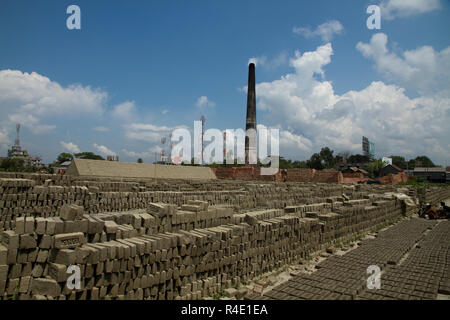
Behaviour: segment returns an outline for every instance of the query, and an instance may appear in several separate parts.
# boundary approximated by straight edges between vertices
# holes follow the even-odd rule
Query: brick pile
[[[1,225],[0,254],[0,298],[8,299],[199,299],[304,257],[326,246],[401,217],[404,213],[403,201],[393,195],[396,191],[409,192],[415,190],[393,186],[341,185],[336,184],[217,181],[209,183],[163,183],[156,185],[147,181],[127,181],[106,179],[78,180],[76,185],[66,185],[67,181],[60,180],[61,185],[56,185],[54,180],[37,175],[31,179],[9,177],[0,179],[0,221]],[[81,289],[70,289],[66,284],[70,274],[66,272],[70,265],[79,266],[81,275]],[[435,201],[449,197],[449,188],[430,188],[425,193],[426,197]]]
[[[238,282],[289,263],[350,232],[359,231],[399,215],[400,211],[395,208],[395,200],[377,204],[372,213],[361,213],[352,205],[341,206],[330,203],[292,207],[281,210],[268,210],[232,215],[227,208],[208,208],[205,202],[192,202],[178,209],[172,205],[151,203],[145,212],[141,211],[87,215],[81,206],[69,205],[62,207],[58,216],[45,218],[17,217],[15,230],[3,231],[0,249],[0,295],[7,299],[15,295],[21,299],[197,299]],[[81,270],[81,290],[71,290],[66,285],[68,275],[66,271],[69,265],[78,265]],[[338,207],[347,209],[344,214],[332,213]]]

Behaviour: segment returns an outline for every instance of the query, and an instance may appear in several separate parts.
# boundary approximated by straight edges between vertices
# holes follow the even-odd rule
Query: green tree
[[[137,161],[137,163],[143,163],[143,160],[140,158],[138,158]]]
[[[307,161],[295,161],[293,162],[292,163],[292,168],[308,168],[308,166],[306,162]]]
[[[366,166],[365,165],[365,169],[368,173],[370,178],[375,178],[379,176],[380,171],[385,165],[385,163],[383,161],[379,160],[375,160],[371,162]]]
[[[415,158],[415,162],[417,167],[435,167],[435,164],[426,156],[419,156]]]
[[[407,162],[404,157],[400,156],[395,156],[391,155],[392,160],[392,164],[393,164],[397,166],[404,170],[407,169]]]
[[[83,159],[100,160],[105,160],[102,156],[95,154],[91,152],[82,152],[80,153],[76,153],[75,156],[76,158]]]
[[[339,152],[336,156],[336,158],[338,157],[343,160],[346,161],[348,160],[351,155],[351,152],[349,151],[343,151]]]
[[[334,151],[327,147],[323,147],[325,148],[322,148],[319,154],[321,161],[323,161],[324,164],[326,168],[331,168],[333,167],[335,162],[334,159],[333,153]]]
[[[6,158],[2,160],[0,164],[0,168],[4,171],[13,172],[18,172],[23,171],[27,168],[25,168],[25,163],[24,159],[18,158]]]
[[[307,161],[309,167],[313,169],[320,170],[324,169],[324,167],[321,160],[320,156],[318,153],[314,153],[311,157],[310,160]]]
[[[350,163],[361,163],[368,162],[370,160],[368,156],[363,155],[359,154],[355,154],[357,155],[353,155],[349,156],[348,161]]]
[[[73,159],[73,155],[69,153],[60,153],[57,158],[57,160],[59,163],[60,164],[67,161],[71,161]]]
[[[410,159],[407,163],[407,169],[412,170],[414,170],[415,166],[415,159]]]
[[[292,164],[291,160],[287,160],[284,158],[280,156],[279,159],[279,168],[282,169],[287,169],[292,168]]]

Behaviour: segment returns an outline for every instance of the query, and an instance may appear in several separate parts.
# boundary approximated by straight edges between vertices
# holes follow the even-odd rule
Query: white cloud
[[[356,153],[361,153],[361,139],[363,135],[375,142],[377,155],[399,154],[409,157],[425,154],[430,156],[434,161],[438,162],[450,157],[448,145],[450,114],[450,99],[448,95],[421,96],[413,99],[406,96],[404,88],[396,85],[388,85],[382,82],[373,82],[366,88],[360,91],[349,91],[341,95],[335,94],[332,83],[325,80],[324,67],[331,62],[333,51],[331,44],[326,44],[313,51],[301,54],[297,52],[290,62],[295,71],[271,82],[257,83],[258,100],[257,106],[262,112],[261,118],[266,120],[268,126],[280,127],[280,150],[284,156],[293,158],[306,159],[310,157],[312,152],[319,152],[321,147],[328,146],[337,151],[350,150]]]
[[[2,131],[0,131],[0,144],[2,143],[4,144],[8,144],[10,142],[8,136],[7,132],[2,129]]]
[[[148,142],[157,143],[159,142],[162,136],[161,133],[157,132],[149,131],[129,131],[125,133],[126,137],[133,140],[139,140]]]
[[[94,142],[93,146],[96,150],[98,152],[102,155],[104,156],[115,155],[116,155],[116,153],[105,146],[103,145],[99,145],[95,143]]]
[[[155,146],[146,151],[138,152],[134,151],[130,151],[126,149],[122,149],[121,152],[123,154],[129,157],[134,158],[138,158],[154,160],[155,158],[155,153],[156,151],[157,159],[160,154],[161,150],[161,147],[157,146]]]
[[[166,114],[170,111],[168,109],[164,109],[160,112],[164,115]]]
[[[129,128],[136,130],[146,130],[163,132],[168,131],[175,129],[175,127],[159,126],[151,124],[145,123],[133,123],[129,125]]]
[[[281,66],[286,65],[288,61],[288,57],[286,53],[282,52],[270,59],[265,56],[253,57],[248,60],[248,64],[253,63],[254,63],[256,67],[260,66],[267,69],[275,69]]]
[[[95,131],[102,132],[108,132],[110,129],[107,127],[101,126],[97,126],[99,127],[95,127],[93,130]]]
[[[5,129],[1,129],[0,132],[0,148],[6,150],[8,149],[8,144],[9,146],[10,142],[7,131]]]
[[[287,130],[281,130],[280,133],[280,147],[283,151],[283,149],[289,150],[293,148],[303,150],[301,151],[311,152],[312,148],[312,144],[311,140],[308,139],[301,135],[298,135],[291,132]]]
[[[71,142],[68,142],[60,141],[60,144],[62,148],[66,151],[69,151],[71,153],[80,153],[80,151],[79,147],[75,144]]]
[[[433,91],[450,90],[450,73],[447,71],[450,70],[450,46],[439,52],[435,51],[433,47],[429,46],[423,46],[416,49],[402,52],[402,57],[389,51],[387,47],[388,37],[383,33],[378,33],[373,35],[369,43],[359,42],[356,47],[366,58],[373,59],[377,70],[383,74],[387,79],[399,81],[401,84],[414,89],[423,94]]]
[[[161,153],[162,149],[161,147],[156,145],[156,146],[151,147],[149,150],[149,155],[150,153],[153,157],[155,154],[155,152],[158,156]]]
[[[330,20],[320,25],[314,30],[312,30],[308,27],[293,27],[293,33],[304,36],[306,38],[320,37],[324,42],[331,41],[335,35],[341,34],[344,30],[344,28],[340,22],[336,20]]]
[[[282,156],[286,154],[291,150],[300,150],[307,153],[311,153],[313,145],[311,141],[305,137],[300,134],[296,134],[288,130],[283,129],[278,126],[266,126],[262,124],[258,124],[257,127],[258,130],[266,129],[268,134],[267,137],[267,141],[270,146],[271,136],[271,129],[279,129],[279,141],[280,155]]]
[[[213,102],[209,100],[207,96],[202,96],[197,99],[196,107],[197,106],[199,108],[210,107],[214,107],[216,104]]]
[[[123,121],[130,121],[135,118],[136,113],[136,109],[135,102],[133,101],[126,101],[113,107],[112,114],[112,116],[117,118]]]
[[[79,116],[86,113],[93,115],[100,115],[103,111],[103,105],[108,95],[104,92],[79,85],[72,85],[65,87],[50,79],[35,72],[29,73],[9,69],[0,71],[0,98],[1,112],[2,116],[0,122],[2,126],[11,126],[10,123],[15,123],[20,122],[23,126],[27,127],[35,134],[45,133],[50,131],[56,127],[55,125],[42,123],[52,117],[71,116]]]
[[[185,127],[183,126],[172,127],[164,126],[159,126],[147,123],[132,123],[125,126],[125,136],[130,139],[135,140],[143,141],[153,143],[160,143],[162,137],[166,137],[168,141],[170,135],[173,130],[180,127]]]
[[[381,15],[382,19],[390,20],[394,19],[398,17],[407,17],[415,15],[422,14],[430,12],[441,9],[441,0],[385,0],[380,3]]]
[[[252,64],[251,63],[255,64],[255,66],[262,65],[264,65],[267,60],[267,57],[265,56],[261,56],[259,57],[253,57],[249,59],[248,64]]]

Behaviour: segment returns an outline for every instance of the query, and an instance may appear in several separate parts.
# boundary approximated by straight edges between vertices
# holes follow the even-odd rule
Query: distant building
[[[115,155],[108,155],[107,157],[107,161],[117,161],[118,163],[119,159],[119,156]]]
[[[381,177],[386,176],[390,174],[397,174],[403,172],[403,169],[399,168],[399,167],[393,164],[389,164],[380,170],[379,176]]]
[[[368,165],[370,163],[368,162],[359,162],[345,163],[343,162],[338,164],[338,168],[341,172],[342,171],[348,168],[355,167],[359,169],[360,169]]]
[[[42,161],[41,157],[37,156],[33,156],[29,155],[27,150],[23,149],[20,145],[19,132],[20,134],[20,124],[16,124],[16,137],[14,145],[8,151],[8,158],[14,158],[23,159],[26,166],[34,166],[38,167],[42,166]]]
[[[368,176],[368,172],[366,170],[356,167],[348,167],[340,171],[343,173],[362,173],[364,176]]]
[[[66,169],[70,166],[72,161],[66,161],[60,164],[61,169],[62,168]]]
[[[446,171],[447,170],[442,167],[428,167],[430,168],[422,167],[417,167],[413,170],[413,174],[415,177],[419,177],[424,180],[434,182],[440,182],[445,183],[447,180],[447,175],[448,175]]]
[[[58,166],[60,167],[53,167],[54,173],[64,174],[67,170],[71,164],[73,162],[71,161],[65,161]]]
[[[34,166],[39,167],[43,165],[42,160],[42,158],[38,156],[30,156],[27,160],[30,166]]]

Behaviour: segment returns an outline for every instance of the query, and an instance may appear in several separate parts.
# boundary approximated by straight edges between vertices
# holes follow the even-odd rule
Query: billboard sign
[[[386,165],[392,165],[392,158],[387,157],[383,157],[382,160],[385,164],[386,162]]]
[[[368,138],[363,136],[362,139],[362,151],[364,155],[371,157],[373,157],[375,153],[375,145],[374,143],[369,141]]]

